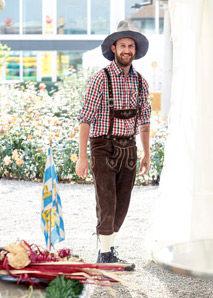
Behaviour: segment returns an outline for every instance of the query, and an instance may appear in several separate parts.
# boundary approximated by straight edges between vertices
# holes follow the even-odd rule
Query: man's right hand
[[[87,158],[79,158],[76,165],[76,173],[80,178],[84,179],[88,176],[89,164],[89,163]]]

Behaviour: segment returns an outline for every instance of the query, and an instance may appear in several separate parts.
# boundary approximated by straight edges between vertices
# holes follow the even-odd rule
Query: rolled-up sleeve
[[[151,112],[151,105],[148,99],[149,95],[149,86],[146,80],[143,77],[142,81],[143,89],[142,88],[141,101],[141,114],[138,120],[139,120],[139,126],[142,125],[146,124],[150,124]]]
[[[79,124],[84,123],[86,123],[90,125],[93,121],[96,115],[96,112],[99,108],[102,96],[103,76],[101,72],[99,72],[91,78],[87,86],[87,89],[85,94],[84,99],[83,105],[78,116],[78,118]]]

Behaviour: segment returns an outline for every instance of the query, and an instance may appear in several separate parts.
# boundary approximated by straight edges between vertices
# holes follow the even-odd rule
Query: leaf
[[[48,298],[78,298],[81,293],[82,293],[83,287],[83,286],[78,280],[68,279],[64,276],[58,276],[52,281],[50,283],[45,292],[45,297]]]

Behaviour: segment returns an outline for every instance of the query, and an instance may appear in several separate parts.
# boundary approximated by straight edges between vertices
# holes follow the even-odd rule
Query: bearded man
[[[149,148],[151,107],[148,101],[148,85],[145,79],[133,68],[132,63],[133,59],[139,59],[147,53],[149,43],[146,37],[141,33],[130,30],[126,21],[120,21],[117,31],[106,37],[102,44],[102,50],[103,56],[112,62],[108,66],[97,73],[92,77],[88,85],[83,104],[79,117],[80,126],[79,141],[79,158],[76,167],[76,172],[80,178],[84,178],[88,175],[89,165],[87,155],[87,147],[88,139],[90,140],[91,158],[91,165],[94,181],[96,196],[97,232],[100,242],[100,247],[97,262],[104,263],[125,262],[118,258],[115,250],[114,243],[115,237],[123,223],[128,211],[132,189],[135,181],[137,161],[137,150],[135,136],[139,133],[143,148],[144,153],[139,170],[142,175],[146,174],[149,169],[150,163],[150,153]],[[135,265],[132,263],[128,270],[134,269]]]

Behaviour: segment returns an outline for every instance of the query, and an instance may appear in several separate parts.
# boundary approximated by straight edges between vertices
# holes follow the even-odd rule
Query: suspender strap
[[[108,82],[109,101],[110,115],[110,124],[107,136],[111,136],[112,134],[113,127],[114,121],[114,103],[112,87],[111,79],[108,71],[105,67],[104,70],[107,76]],[[137,71],[139,83],[138,90],[138,95],[136,108],[136,112],[134,130],[134,135],[136,135],[137,121],[139,115],[141,110],[139,106],[140,99],[142,88],[142,78],[140,74]]]
[[[136,135],[137,121],[139,115],[141,110],[139,106],[140,98],[142,90],[142,78],[139,72],[137,72],[138,76],[139,83],[138,90],[137,106],[136,108],[137,110],[135,118],[134,134],[135,135]]]
[[[107,135],[110,136],[112,135],[113,126],[114,122],[114,103],[112,87],[110,76],[108,71],[105,67],[104,70],[107,76],[108,82],[109,101],[110,115],[110,124],[109,129]]]

